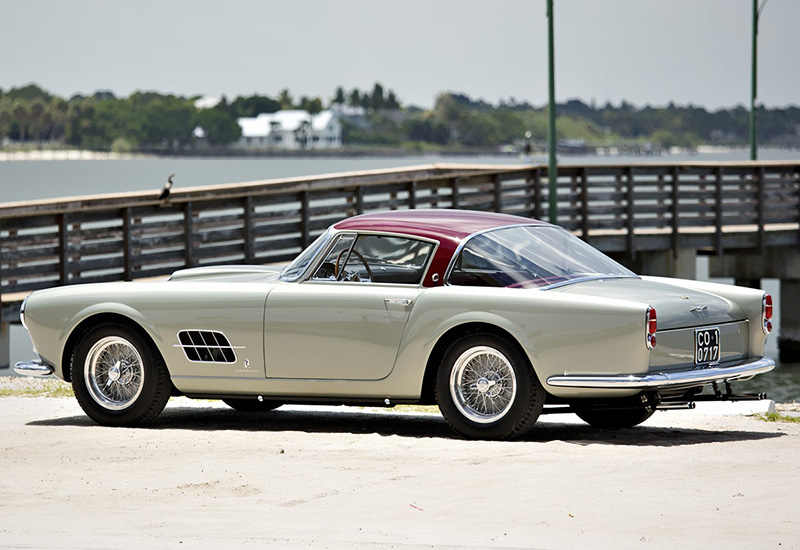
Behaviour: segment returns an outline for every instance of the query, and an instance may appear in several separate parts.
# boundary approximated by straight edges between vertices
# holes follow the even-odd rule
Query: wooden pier
[[[348,173],[175,190],[167,199],[158,200],[159,191],[0,204],[0,367],[7,363],[8,323],[17,322],[20,302],[33,290],[62,285],[159,277],[186,267],[232,263],[272,264],[290,260],[331,223],[361,213],[391,209],[422,208],[455,208],[498,211],[542,219],[547,217],[548,191],[545,166],[429,165],[409,168]],[[788,271],[774,265],[739,273],[735,257],[747,257],[750,268],[762,258],[777,258],[780,265],[792,265],[800,252],[800,162],[692,163],[649,163],[622,165],[560,166],[558,170],[558,223],[640,273],[693,277],[696,253],[712,255],[712,275],[730,276],[754,285],[762,277],[779,276],[790,297],[800,295],[800,267]],[[784,333],[800,335],[800,306],[787,303],[782,312],[794,311],[795,318],[782,317]]]

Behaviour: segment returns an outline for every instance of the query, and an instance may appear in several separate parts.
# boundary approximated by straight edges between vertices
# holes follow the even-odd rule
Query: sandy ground
[[[381,412],[368,409],[292,407],[261,415],[237,413],[216,402],[174,398],[152,426],[140,429],[106,428],[91,423],[72,398],[0,397],[0,548],[333,548],[337,549],[408,548],[800,548],[800,424],[765,422],[737,413],[745,410],[727,402],[705,410],[660,412],[639,428],[614,432],[591,429],[569,414],[548,416],[521,442],[467,441],[454,436],[438,414]]]

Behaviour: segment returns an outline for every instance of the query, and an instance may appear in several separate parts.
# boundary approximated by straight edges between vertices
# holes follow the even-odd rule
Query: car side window
[[[431,243],[402,237],[375,235],[361,235],[357,239],[348,258],[344,268],[346,273],[353,274],[353,278],[347,279],[368,282],[398,284],[419,284],[433,246]]]

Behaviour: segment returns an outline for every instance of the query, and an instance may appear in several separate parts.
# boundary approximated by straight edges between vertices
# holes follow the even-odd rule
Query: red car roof
[[[460,241],[477,232],[511,225],[528,224],[545,224],[545,222],[513,215],[489,212],[437,209],[416,209],[391,211],[356,216],[335,224],[333,228],[340,230],[396,232],[441,240],[451,240]]]
[[[356,216],[340,222],[333,226],[336,230],[347,231],[371,231],[397,233],[437,240],[440,244],[423,286],[436,286],[443,283],[442,278],[452,256],[460,243],[474,233],[502,227],[524,224],[535,225],[547,225],[546,222],[512,215],[488,212],[438,209],[416,209],[383,212]],[[433,275],[438,275],[438,281],[433,280]]]

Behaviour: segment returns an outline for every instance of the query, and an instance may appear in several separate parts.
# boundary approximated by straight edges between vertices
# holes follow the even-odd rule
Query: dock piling
[[[781,279],[781,289],[780,308],[781,312],[780,323],[780,333],[778,337],[779,358],[782,363],[800,363],[800,279]]]
[[[10,324],[6,322],[0,322],[0,369],[8,369],[10,366]]]

